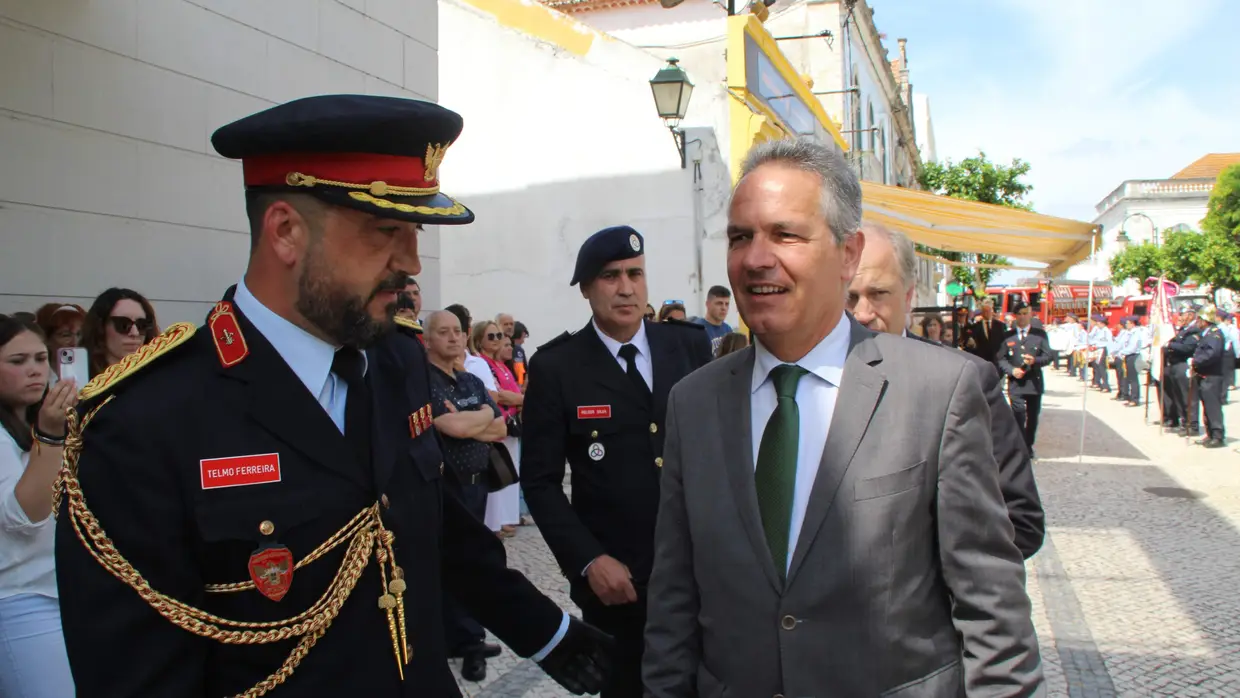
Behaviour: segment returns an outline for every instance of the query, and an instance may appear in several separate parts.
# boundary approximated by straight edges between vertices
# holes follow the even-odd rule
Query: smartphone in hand
[[[85,386],[89,379],[89,371],[87,353],[86,349],[81,347],[72,347],[70,348],[62,348],[57,350],[57,357],[59,368],[59,379],[64,380],[73,379],[79,389]]]

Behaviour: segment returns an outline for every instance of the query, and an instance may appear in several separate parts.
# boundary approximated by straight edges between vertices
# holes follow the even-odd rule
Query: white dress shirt
[[[805,516],[811,491],[823,454],[847,357],[851,332],[850,320],[843,314],[834,329],[816,346],[795,364],[810,372],[799,380],[796,394],[799,416],[799,431],[797,465],[786,566],[790,564]],[[751,421],[753,456],[756,468],[763,432],[777,405],[777,394],[769,376],[771,371],[782,363],[755,338],[756,355],[751,384]]]
[[[31,521],[16,498],[15,487],[28,465],[29,453],[23,451],[4,428],[0,426],[0,599],[22,594],[35,594],[53,598],[58,598],[54,561],[55,520],[51,513],[41,521]]]
[[[324,409],[343,435],[345,410],[348,386],[344,379],[332,373],[331,369],[337,347],[309,333],[273,312],[252,295],[242,280],[237,286],[233,300],[238,308],[272,346]],[[364,374],[369,364],[363,351]]]
[[[627,371],[627,362],[619,356],[619,352],[623,344],[633,344],[637,349],[637,354],[634,359],[637,369],[649,387],[653,387],[653,371],[647,334],[644,320],[630,342],[622,343],[605,334],[593,320],[592,322],[593,328],[606,347],[616,360],[623,371]]]
[[[489,391],[495,392],[499,390],[497,381],[486,360],[479,356],[467,353],[464,362],[465,371],[479,378],[483,383],[485,388]]]

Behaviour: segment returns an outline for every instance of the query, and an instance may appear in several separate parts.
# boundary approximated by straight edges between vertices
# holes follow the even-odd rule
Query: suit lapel
[[[872,333],[848,315],[848,320],[852,323],[849,352],[843,371],[842,383],[837,392],[836,405],[816,477],[810,493],[807,509],[790,566],[787,578],[790,587],[818,533],[837,495],[839,487],[866,432],[883,394],[886,384],[885,376],[875,367],[883,358]]]
[[[412,413],[409,401],[410,394],[400,365],[389,343],[380,348],[368,350],[367,354],[369,365],[367,376],[373,398],[372,442],[371,453],[375,475],[375,483],[380,492],[385,487],[392,474],[398,456],[397,447],[405,438],[406,430],[410,428],[406,417]]]
[[[728,477],[741,523],[760,567],[775,591],[781,594],[782,588],[762,527],[754,480],[754,469],[752,432],[751,383],[756,354],[754,347],[745,348],[744,360],[737,363],[717,395],[719,418]]]
[[[250,351],[249,356],[233,367],[220,369],[226,377],[239,379],[247,383],[248,416],[273,435],[314,463],[326,468],[366,489],[371,490],[370,475],[359,467],[343,436],[327,413],[265,337],[233,306]]]

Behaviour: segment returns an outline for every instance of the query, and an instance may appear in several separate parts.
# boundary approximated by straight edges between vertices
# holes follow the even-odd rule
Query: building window
[[[889,184],[889,172],[888,163],[887,134],[886,125],[879,131],[880,139],[880,164],[882,172],[882,180],[883,184]]]
[[[867,128],[870,129],[867,133],[869,137],[869,148],[871,152],[875,151],[875,147],[876,141],[874,128],[875,126],[875,118],[873,104],[867,100],[868,119]]]
[[[859,77],[856,66],[853,68],[852,83],[853,120],[852,149],[859,152],[862,148],[862,113],[860,89]]]

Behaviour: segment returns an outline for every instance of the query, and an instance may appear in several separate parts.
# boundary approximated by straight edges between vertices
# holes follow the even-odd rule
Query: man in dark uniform
[[[603,688],[603,698],[640,698],[646,585],[651,571],[668,392],[674,384],[712,358],[704,328],[690,323],[654,323],[643,320],[647,296],[643,237],[629,226],[619,226],[596,232],[580,248],[572,281],[589,301],[594,317],[583,329],[572,335],[565,333],[544,345],[531,357],[528,389],[523,410],[524,426],[521,472],[527,506],[571,585],[571,597],[581,608],[585,619],[616,637],[613,681]],[[572,504],[563,490],[566,459],[572,471]]]
[[[1207,305],[1198,312],[1198,323],[1201,334],[1192,358],[1194,388],[1204,409],[1206,436],[1197,443],[1208,448],[1219,448],[1225,446],[1225,432],[1222,406],[1225,387],[1223,375],[1223,357],[1226,341],[1217,324],[1217,311],[1214,305]],[[1189,406],[1192,421],[1196,421],[1197,414],[1196,403]]]
[[[218,302],[201,330],[181,322],[88,384],[70,421],[65,470],[58,484],[57,573],[67,649],[79,696],[204,698],[224,695],[438,697],[460,695],[447,665],[441,607],[448,587],[479,621],[522,656],[534,656],[551,676],[574,692],[598,690],[611,651],[606,635],[568,616],[507,564],[503,547],[485,527],[442,490],[443,458],[431,414],[428,365],[422,344],[410,333],[392,330],[397,294],[420,268],[416,238],[423,224],[466,224],[472,212],[438,191],[438,165],[463,126],[459,115],[433,104],[386,97],[320,96],[280,105],[219,129],[211,140],[222,156],[242,159],[252,246],[245,278]]]
[[[1031,309],[1029,305],[1022,305],[1015,311],[1015,327],[1007,331],[995,359],[1000,369],[1008,378],[1008,392],[1012,409],[1018,423],[1021,427],[1028,449],[1033,453],[1044,388],[1042,368],[1050,363],[1054,355],[1049,343],[1049,338],[1043,329],[1031,327]]]
[[[1004,323],[994,317],[994,299],[987,298],[982,301],[981,308],[981,317],[974,323],[968,326],[965,332],[963,349],[988,361],[994,362],[1008,328]]]
[[[1181,319],[1183,324],[1175,336],[1167,345],[1165,349],[1166,370],[1163,377],[1175,412],[1175,419],[1179,424],[1178,434],[1182,436],[1200,435],[1199,410],[1190,405],[1190,397],[1194,403],[1200,398],[1195,394],[1190,396],[1190,382],[1188,367],[1188,361],[1194,354],[1200,339],[1200,329],[1196,321],[1196,312],[1190,309],[1182,312]]]

